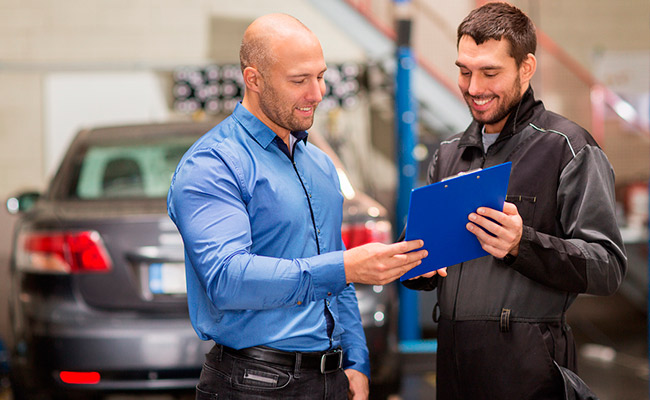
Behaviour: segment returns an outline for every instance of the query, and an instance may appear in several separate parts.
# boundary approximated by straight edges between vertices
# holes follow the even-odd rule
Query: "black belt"
[[[246,348],[238,350],[217,344],[216,346],[222,349],[223,353],[250,358],[256,360],[289,367],[295,368],[300,361],[299,368],[319,371],[324,374],[336,371],[342,367],[343,353],[340,348],[324,352],[286,352],[264,346],[258,346]]]

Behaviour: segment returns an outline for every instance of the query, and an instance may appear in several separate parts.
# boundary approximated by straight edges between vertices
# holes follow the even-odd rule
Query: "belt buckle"
[[[338,349],[332,352],[323,354],[321,357],[320,370],[321,374],[325,374],[333,372],[339,370],[342,366],[343,357],[343,353],[341,349]],[[337,367],[332,369],[327,369],[327,363],[328,357],[338,357]]]

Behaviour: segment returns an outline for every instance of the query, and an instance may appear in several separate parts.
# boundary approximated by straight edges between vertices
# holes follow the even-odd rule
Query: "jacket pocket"
[[[519,214],[522,218],[523,224],[527,226],[534,226],[535,209],[537,200],[537,196],[513,195],[506,195],[506,201],[514,204],[517,208]]]

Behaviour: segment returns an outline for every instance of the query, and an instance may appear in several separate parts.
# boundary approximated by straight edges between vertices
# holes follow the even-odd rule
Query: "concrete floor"
[[[620,295],[608,297],[581,296],[570,310],[568,317],[578,344],[579,356],[579,374],[584,380],[602,400],[640,400],[649,398],[648,347],[647,312],[634,307]]]

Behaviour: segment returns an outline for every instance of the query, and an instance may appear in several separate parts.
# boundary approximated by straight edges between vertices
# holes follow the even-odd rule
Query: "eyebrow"
[[[503,66],[497,65],[486,65],[488,66],[483,66],[479,68],[479,70],[484,71],[494,70],[498,70],[503,69]],[[456,61],[455,64],[460,68],[465,68],[469,69],[468,67],[458,61]]]
[[[312,76],[312,74],[307,72],[303,73],[298,73],[291,75],[287,76],[290,78],[294,78],[307,77]],[[325,68],[317,74],[316,75],[318,76],[323,74],[326,72],[327,68]]]

